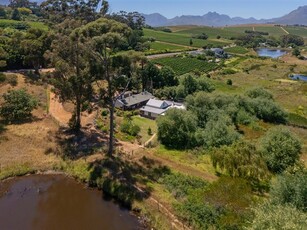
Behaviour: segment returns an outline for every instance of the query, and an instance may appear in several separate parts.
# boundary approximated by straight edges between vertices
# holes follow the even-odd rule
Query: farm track
[[[282,27],[279,27],[287,34],[289,34],[289,32],[287,30]]]
[[[182,47],[191,49],[195,49],[195,47],[183,45],[181,44],[174,43],[161,41],[155,41],[155,42],[163,44],[174,45]]]

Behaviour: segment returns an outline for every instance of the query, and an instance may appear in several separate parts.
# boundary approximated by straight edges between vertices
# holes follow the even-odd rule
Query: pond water
[[[259,48],[261,49],[257,49],[257,51],[258,55],[262,57],[266,57],[277,58],[282,56],[286,54],[288,52],[283,50],[277,49],[273,49],[263,48]]]
[[[86,189],[83,185],[78,183],[74,180],[61,175],[33,175],[5,181],[0,183],[0,229],[6,230],[12,229],[16,230],[21,229],[25,230],[29,229],[33,230],[38,229],[42,229],[46,230],[53,229],[62,230],[77,229],[87,229],[120,230],[125,229],[132,230],[141,228],[136,216],[131,215],[129,211],[120,207],[113,202],[104,200],[101,191]]]
[[[290,76],[291,79],[296,80],[306,81],[307,83],[307,75],[299,74],[294,74]]]

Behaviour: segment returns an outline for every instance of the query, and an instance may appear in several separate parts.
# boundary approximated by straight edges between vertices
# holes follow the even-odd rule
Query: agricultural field
[[[181,46],[167,43],[164,43],[162,42],[157,41],[155,42],[150,43],[150,50],[146,51],[145,54],[150,54],[161,53],[176,52],[187,51],[192,49],[194,48],[189,48],[185,46]]]
[[[234,32],[235,32],[243,34],[245,31],[246,30],[253,30],[261,32],[267,32],[270,34],[267,36],[271,36],[278,37],[282,35],[286,35],[286,32],[279,27],[271,25],[251,25],[249,26],[232,26],[223,28],[227,31]]]
[[[177,75],[181,75],[192,71],[197,70],[204,72],[210,71],[216,68],[218,64],[213,63],[209,63],[203,60],[200,60],[196,58],[186,57],[166,57],[168,58],[163,58],[154,60],[154,63],[164,66],[168,66],[170,67],[174,70]]]
[[[170,33],[159,31],[148,29],[144,29],[144,33],[145,37],[153,37],[158,41],[166,42],[174,44],[178,44],[180,45],[196,47],[200,48],[206,45],[211,44],[218,46],[224,46],[229,44],[233,42],[228,40],[218,39],[209,39],[205,40],[197,39],[192,39],[193,43],[194,44],[190,45],[191,34],[186,34]]]
[[[287,26],[283,28],[291,34],[298,35],[304,37],[306,40],[307,36],[307,28],[305,27],[299,27]]]
[[[183,28],[179,30],[176,30],[176,27],[168,27],[175,33],[180,34],[197,35],[203,33],[207,34],[209,37],[209,39],[214,39],[218,36],[220,36],[223,38],[230,39],[231,37],[235,37],[239,35],[240,33],[229,31],[227,31],[221,28],[213,27],[203,27],[200,26],[196,27],[188,28]]]

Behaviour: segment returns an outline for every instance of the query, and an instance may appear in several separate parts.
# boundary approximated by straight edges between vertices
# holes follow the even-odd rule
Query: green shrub
[[[8,75],[7,78],[7,82],[12,86],[17,86],[18,82],[18,79],[16,75]]]
[[[160,181],[163,185],[164,184],[168,191],[172,193],[175,198],[178,199],[186,197],[193,189],[203,189],[209,184],[203,180],[198,178],[177,173],[173,173],[163,177]]]
[[[278,176],[276,181],[272,184],[270,193],[272,200],[273,204],[287,205],[291,205],[302,211],[307,212],[307,171],[303,172],[299,172],[293,175],[289,174],[282,175]]]
[[[248,90],[245,94],[249,97],[254,99],[255,98],[262,98],[269,99],[269,100],[273,99],[273,95],[269,92],[262,88],[255,88]]]
[[[222,72],[223,75],[231,75],[236,73],[236,71],[232,69],[224,69]]]
[[[152,135],[152,131],[150,127],[148,127],[147,133],[150,137]]]
[[[228,176],[234,177],[238,177],[246,179],[251,183],[257,183],[262,180],[266,180],[268,177],[268,172],[266,164],[260,153],[253,144],[245,141],[239,141],[230,146],[225,146],[218,149],[214,149],[211,154],[211,157],[214,168],[222,170],[222,172],[226,172]]]
[[[213,227],[217,224],[220,214],[216,209],[207,204],[203,202],[196,201],[192,197],[182,203],[175,206],[175,209],[180,217],[191,225],[195,227],[195,229],[216,229]]]
[[[267,99],[263,98],[257,98],[251,101],[250,100],[250,105],[251,105],[257,118],[261,119],[268,122],[275,123],[285,124],[287,121],[287,113],[278,105],[272,100]]]
[[[240,109],[237,114],[236,119],[236,123],[246,125],[252,124],[251,123],[256,120],[256,118],[245,110],[244,109]]]
[[[5,82],[6,78],[6,75],[5,74],[0,72],[0,83],[1,83]]]
[[[110,112],[106,109],[103,109],[101,112],[101,116],[106,117],[109,113]]]
[[[231,79],[228,79],[226,83],[226,84],[231,86],[233,83]]]
[[[251,230],[274,229],[293,230],[291,229],[302,230],[307,229],[307,214],[299,211],[295,207],[280,205],[275,205],[271,203],[267,202],[260,205],[253,209],[254,217],[247,229]]]
[[[38,104],[37,100],[29,94],[23,89],[19,90],[13,90],[3,95],[4,101],[4,102],[0,108],[0,114],[5,120],[10,121],[17,121],[26,119],[30,117],[31,117],[31,113],[36,107],[37,109]]]
[[[132,136],[137,136],[140,131],[140,127],[137,125],[133,124],[133,122],[129,119],[124,119],[124,120],[120,126],[121,133],[122,132],[128,134]]]
[[[234,125],[233,125],[231,120],[228,116],[223,114],[222,115],[220,111],[212,111],[212,113],[208,116],[211,116],[206,124],[205,129],[204,129],[200,131],[196,134],[197,142],[206,146],[207,147],[219,147],[225,145],[230,145],[234,142],[240,138],[240,136],[238,132],[236,132]]]
[[[195,133],[197,125],[197,119],[191,112],[183,110],[171,109],[166,112],[165,116],[161,116],[157,119],[158,133],[158,138],[161,142],[163,144],[167,147],[172,148],[179,148],[177,149],[189,148],[195,146]]]
[[[299,140],[287,129],[280,127],[276,127],[271,129],[270,129],[262,139],[261,144],[261,150],[269,168],[272,172],[279,173],[283,172],[286,168],[295,164],[299,159],[300,154],[302,146]]]

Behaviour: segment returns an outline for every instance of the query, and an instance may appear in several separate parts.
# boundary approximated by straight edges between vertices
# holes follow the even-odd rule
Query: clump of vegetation
[[[165,176],[161,179],[160,178],[160,182],[164,184],[168,191],[172,193],[173,196],[177,199],[181,199],[187,196],[191,190],[196,189],[204,189],[208,184],[207,182],[195,177],[183,175],[183,174],[176,173],[172,173]]]
[[[281,41],[282,46],[286,46],[291,45],[289,46],[293,45],[296,46],[300,46],[304,45],[304,41],[303,37],[296,35],[290,34],[286,34],[288,35],[282,35],[280,39]]]
[[[6,77],[4,73],[0,72],[0,83],[2,83],[6,81]]]
[[[10,75],[6,77],[8,83],[12,86],[17,86],[18,84],[18,79],[16,75]]]
[[[196,130],[197,126],[197,120],[194,114],[188,111],[175,109],[171,109],[167,111],[167,115],[159,117],[157,121],[158,123],[158,137],[161,142],[170,148],[176,148],[180,149],[189,148],[195,146],[195,136],[194,134]]]
[[[162,118],[157,120],[158,128],[158,136],[160,141],[168,147],[173,148],[189,148],[199,146],[203,146],[208,148],[215,147],[219,147],[225,145],[230,145],[240,138],[236,125],[241,124],[248,125],[260,118],[266,122],[281,123],[286,123],[287,115],[274,101],[271,94],[262,89],[252,89],[244,95],[238,95],[232,96],[221,94],[209,94],[204,91],[200,91],[193,95],[189,95],[186,99],[188,112],[173,112],[168,113]],[[187,93],[193,93],[198,86],[186,78],[189,87]],[[177,140],[178,145],[172,144]],[[180,129],[181,125],[186,128]],[[180,123],[175,123],[178,119]]]
[[[221,73],[224,75],[231,75],[236,73],[238,71],[236,71],[232,69],[226,68],[228,69],[223,69]]]
[[[254,219],[250,223],[248,229],[252,230],[265,229],[285,229],[289,230],[294,229],[301,230],[306,229],[307,225],[307,217],[306,213],[300,212],[295,208],[291,206],[277,205],[267,202],[260,205],[253,209],[254,215]]]
[[[140,131],[140,127],[138,125],[134,124],[133,123],[131,119],[127,118],[126,117],[122,123],[121,123],[120,127],[120,131],[124,133],[128,134],[132,136],[137,136]]]
[[[166,87],[159,89],[155,91],[155,95],[159,97],[160,98],[172,98],[176,100],[180,100],[184,99],[187,95],[192,94],[199,91],[209,92],[213,92],[215,89],[214,84],[207,77],[203,76],[199,77],[195,77],[191,75],[186,75],[181,78],[178,86]]]
[[[215,149],[211,154],[211,157],[214,167],[226,172],[228,176],[235,177],[244,178],[252,183],[257,184],[261,181],[268,179],[268,175],[269,175],[266,163],[261,154],[252,143],[247,142],[243,141],[240,141],[230,146],[225,146],[219,149]]]
[[[296,172],[298,173],[292,174],[286,173],[277,177],[276,181],[274,181],[271,187],[270,193],[272,201],[272,203],[280,205],[292,206],[303,212],[307,213],[307,171],[303,169],[303,170]]]
[[[226,84],[231,86],[233,83],[231,79],[227,79],[227,80]]]
[[[12,121],[18,121],[30,118],[32,116],[32,112],[38,105],[38,101],[32,96],[25,91],[27,90],[22,89],[20,90],[12,90],[7,93],[3,95],[4,101],[0,108],[0,115],[6,120],[11,122]]]
[[[302,147],[300,141],[288,130],[284,128],[280,127],[276,127],[269,130],[263,138],[262,141],[262,147],[261,145],[263,155],[267,163],[268,167],[272,172],[277,173],[281,173],[290,166],[293,166],[299,159]]]
[[[208,39],[208,35],[204,33],[200,33],[202,34],[194,35],[191,37],[198,39],[207,40]]]

